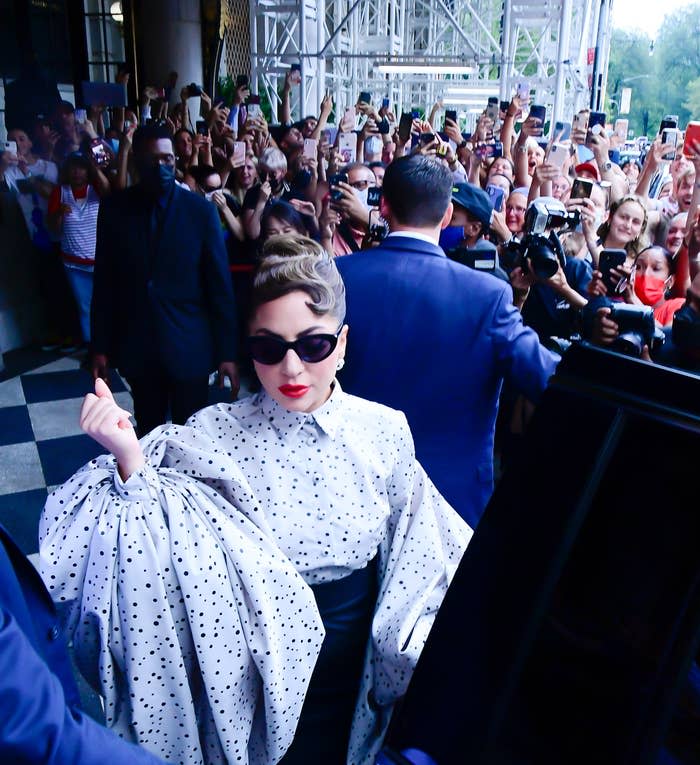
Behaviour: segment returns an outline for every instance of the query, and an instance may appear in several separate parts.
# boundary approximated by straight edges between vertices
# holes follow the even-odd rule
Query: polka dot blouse
[[[41,520],[41,571],[55,601],[71,602],[70,628],[80,670],[104,698],[107,723],[116,732],[172,762],[274,765],[289,747],[325,632],[309,584],[341,579],[379,555],[379,592],[350,741],[348,763],[369,763],[378,748],[395,700],[403,694],[447,587],[472,532],[441,497],[415,459],[411,435],[403,413],[346,394],[337,386],[327,402],[311,414],[289,412],[264,393],[243,401],[210,407],[194,415],[185,427],[163,426],[141,440],[148,464],[122,483],[111,456],[93,460],[49,497]]]

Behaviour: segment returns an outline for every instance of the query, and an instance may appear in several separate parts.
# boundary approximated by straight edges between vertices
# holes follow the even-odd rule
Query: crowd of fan
[[[265,241],[274,234],[297,232],[317,240],[327,251],[338,257],[376,245],[387,231],[381,216],[381,187],[385,167],[397,157],[417,152],[447,164],[454,178],[454,216],[439,242],[448,255],[510,281],[516,306],[542,339],[583,335],[603,345],[615,345],[621,328],[608,315],[615,302],[651,307],[657,327],[671,329],[675,313],[685,305],[699,310],[700,282],[694,282],[700,248],[697,223],[700,185],[695,184],[700,158],[692,142],[684,154],[677,135],[673,144],[662,144],[661,132],[652,140],[627,141],[626,131],[604,125],[589,130],[587,109],[574,116],[570,123],[545,124],[543,107],[532,107],[521,88],[511,101],[488,105],[471,134],[463,133],[456,114],[436,103],[423,120],[416,111],[395,116],[385,98],[379,108],[367,92],[345,112],[326,95],[317,114],[292,122],[291,106],[296,72],[290,71],[280,94],[276,126],[268,123],[244,76],[239,77],[231,104],[210,97],[197,86],[182,87],[179,102],[171,109],[162,90],[146,86],[137,109],[91,107],[86,112],[62,101],[50,119],[39,115],[33,125],[9,127],[9,148],[0,155],[3,190],[16,193],[35,247],[48,253],[60,249],[52,270],[44,266],[51,316],[66,315],[65,304],[57,305],[56,264],[62,262],[77,307],[83,344],[89,344],[91,284],[99,200],[139,180],[132,158],[132,140],[139,125],[150,123],[168,129],[174,147],[177,183],[210,200],[218,211],[238,299],[245,305],[243,289]],[[527,252],[527,208],[541,198],[559,201],[576,216],[574,223],[558,231],[562,249],[552,273],[533,267]],[[193,97],[201,98],[201,119],[192,119],[189,106]],[[639,353],[657,355],[652,342],[645,336]],[[63,325],[58,335],[71,334]]]

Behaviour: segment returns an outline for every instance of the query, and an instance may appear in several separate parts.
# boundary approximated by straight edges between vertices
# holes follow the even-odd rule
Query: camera
[[[379,222],[375,223],[370,223],[367,236],[364,240],[368,243],[380,243],[388,236],[389,232],[388,224],[384,220],[383,218],[379,218]]]
[[[187,87],[188,97],[196,97],[201,95],[202,91],[201,87],[194,83],[190,83]]]
[[[646,344],[651,351],[664,343],[664,334],[656,325],[652,308],[648,306],[641,306],[622,303],[611,303],[609,318],[618,325],[619,335],[611,347],[615,351],[633,357],[640,357]]]
[[[541,197],[530,204],[525,215],[524,230],[525,234],[522,240],[508,243],[504,249],[503,258],[504,265],[510,269],[520,266],[526,274],[531,268],[539,278],[548,279],[556,273],[559,267],[565,265],[565,257],[562,246],[555,229],[574,229],[580,220],[580,211],[568,211],[561,201],[548,197]]]

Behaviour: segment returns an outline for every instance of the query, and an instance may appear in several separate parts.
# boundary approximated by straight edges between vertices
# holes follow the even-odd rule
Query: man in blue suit
[[[227,254],[215,205],[175,184],[175,160],[171,140],[166,129],[147,125],[134,134],[134,159],[140,175],[139,184],[109,198],[101,205],[98,219],[92,315],[93,376],[107,379],[108,364],[114,366],[128,380],[132,393],[139,436],[165,421],[170,408],[173,422],[181,424],[193,413],[208,404],[208,374],[218,368],[220,387],[228,376],[235,396],[238,390],[236,317]]]
[[[78,693],[72,675],[70,662],[58,625],[57,615],[50,596],[33,566],[16,546],[4,528],[0,524],[0,762],[16,765],[102,765],[107,762],[111,765],[163,765],[163,761],[116,736],[80,711]]]
[[[452,177],[445,165],[432,157],[412,156],[393,161],[385,171],[381,211],[392,231],[378,248],[337,259],[347,290],[348,352],[341,382],[348,392],[392,406],[405,412],[414,436],[417,456],[442,494],[474,529],[493,491],[493,445],[499,394],[504,377],[531,400],[538,400],[556,366],[555,357],[540,344],[536,334],[524,325],[520,314],[513,305],[510,285],[447,259],[438,245],[440,230],[449,224],[452,214]]]

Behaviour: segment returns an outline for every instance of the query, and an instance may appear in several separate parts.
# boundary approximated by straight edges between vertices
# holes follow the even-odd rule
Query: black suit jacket
[[[233,295],[224,240],[215,207],[209,201],[176,186],[159,230],[154,231],[151,223],[153,204],[138,185],[103,200],[98,217],[94,291],[92,303],[92,344],[94,352],[106,354],[112,364],[126,377],[146,374],[156,363],[175,379],[189,379],[209,374],[220,362],[237,358],[237,329]]]

